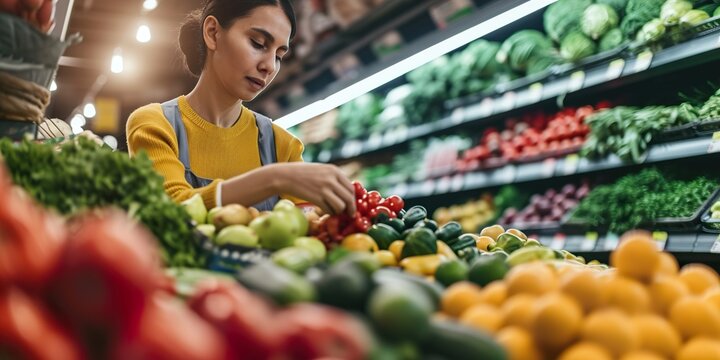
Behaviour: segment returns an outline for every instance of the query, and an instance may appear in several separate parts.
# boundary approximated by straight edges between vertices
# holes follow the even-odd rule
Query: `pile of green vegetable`
[[[27,141],[15,145],[7,139],[0,140],[0,151],[15,183],[23,188],[40,203],[65,215],[72,216],[84,211],[102,207],[119,207],[147,226],[161,242],[165,263],[174,266],[199,266],[200,258],[196,252],[189,216],[186,211],[167,196],[164,190],[162,177],[154,171],[151,161],[143,153],[132,159],[125,153],[112,151],[84,138],[79,138],[75,141],[62,144],[58,152],[52,145],[34,143]]]
[[[702,0],[691,1],[687,0],[669,0],[665,1],[659,0],[630,0],[626,11],[628,15],[622,22],[621,27],[626,37],[631,38],[635,37],[640,43],[654,43],[666,37],[676,42],[682,41],[682,30],[692,27],[706,20],[717,13],[718,4],[714,1]]]
[[[450,73],[449,84],[449,94],[450,98],[457,98],[482,92],[491,88],[497,83],[507,79],[509,71],[505,66],[496,61],[496,56],[500,48],[500,44],[480,39],[467,46],[464,50],[457,53],[450,58],[450,66],[454,70]]]
[[[613,184],[598,186],[583,200],[572,215],[572,220],[586,222],[590,227],[605,228],[618,234],[643,225],[649,225],[657,219],[662,218],[688,217],[692,215],[709,197],[718,186],[717,181],[702,177],[691,180],[678,180],[670,178],[654,168],[648,168],[638,173],[625,176]]]
[[[374,128],[377,123],[377,117],[383,111],[382,99],[374,93],[367,93],[348,103],[340,107],[335,127],[339,130],[344,138],[349,139],[357,139],[365,137],[368,130]]]
[[[714,95],[710,97],[700,109],[699,112],[699,117],[704,120],[709,120],[720,119],[720,89]]]
[[[406,75],[408,81],[412,86],[412,91],[402,102],[405,114],[409,124],[420,124],[433,121],[439,119],[443,111],[443,104],[446,99],[450,86],[450,74],[455,70],[450,67],[449,56],[443,56],[417,69],[412,71]]]
[[[698,110],[692,105],[687,102],[677,106],[652,106],[641,108],[621,106],[596,112],[585,119],[586,124],[590,127],[591,131],[583,148],[583,155],[590,158],[602,158],[612,153],[617,155],[624,161],[641,162],[649,144],[657,134],[669,128],[689,123],[698,120]]]
[[[521,75],[529,75],[543,71],[558,62],[552,41],[541,32],[536,30],[522,30],[517,32],[504,41],[501,46],[496,55],[496,60],[502,64],[506,64],[513,70]]]

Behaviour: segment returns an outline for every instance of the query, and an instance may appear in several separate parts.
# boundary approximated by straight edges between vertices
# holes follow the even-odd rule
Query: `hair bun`
[[[186,68],[194,75],[199,77],[203,68],[205,58],[205,54],[204,42],[202,34],[202,14],[200,10],[196,10],[189,14],[186,20],[180,28],[179,37],[179,46],[185,57]]]

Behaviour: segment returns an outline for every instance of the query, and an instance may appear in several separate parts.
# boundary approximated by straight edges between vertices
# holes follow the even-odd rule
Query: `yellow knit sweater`
[[[164,186],[167,193],[176,201],[182,201],[191,197],[196,193],[200,193],[207,207],[211,208],[216,206],[216,193],[218,184],[222,181],[255,169],[261,166],[258,144],[258,130],[253,113],[244,107],[237,123],[229,128],[220,128],[202,118],[191,108],[185,96],[181,96],[178,102],[183,122],[186,128],[189,146],[190,167],[197,176],[209,179],[215,179],[211,184],[203,188],[193,189],[185,179],[183,165],[179,159],[178,143],[172,127],[164,115],[160,104],[155,103],[141,107],[131,114],[127,123],[127,137],[129,153],[133,156],[142,150],[146,151],[155,168],[164,178]],[[278,162],[291,162],[302,161],[303,143],[284,129],[273,124]]]

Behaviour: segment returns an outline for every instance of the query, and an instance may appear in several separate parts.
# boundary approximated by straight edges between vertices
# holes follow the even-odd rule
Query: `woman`
[[[354,214],[355,208],[352,183],[334,165],[302,163],[303,145],[298,139],[263,116],[243,107],[243,101],[251,101],[276,77],[283,57],[287,54],[296,28],[294,12],[289,0],[208,0],[202,9],[192,13],[180,30],[179,42],[188,70],[200,79],[189,94],[162,104],[152,104],[142,107],[131,114],[127,124],[128,145],[131,156],[144,149],[153,162],[155,169],[165,177],[165,190],[175,201],[182,201],[199,192],[208,208],[233,203],[270,210],[281,194],[294,200],[304,199],[320,207],[326,212]]]

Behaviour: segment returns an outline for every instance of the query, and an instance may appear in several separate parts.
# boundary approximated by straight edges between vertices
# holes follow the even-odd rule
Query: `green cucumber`
[[[373,291],[368,300],[367,312],[375,327],[382,336],[395,340],[408,340],[412,341],[422,339],[428,330],[431,316],[434,310],[431,298],[419,287],[411,283],[394,283],[380,285]]]
[[[450,359],[472,359],[495,360],[504,360],[509,357],[503,347],[493,340],[489,334],[461,325],[457,323],[438,319],[432,319],[424,340],[419,343],[422,348],[422,353],[438,355],[443,358]]]
[[[416,285],[422,289],[431,299],[436,310],[439,308],[444,288],[440,285],[415,275],[409,274],[397,269],[385,268],[375,272],[372,277],[373,281],[376,285],[402,283],[411,283]]]
[[[423,206],[414,206],[407,211],[407,212],[403,217],[403,221],[405,222],[406,228],[411,228],[418,222],[423,220],[427,218],[427,210]]]
[[[393,241],[402,239],[400,234],[391,226],[383,223],[379,223],[371,226],[368,231],[368,235],[374,239],[378,246],[382,250],[387,250],[390,245]]]
[[[474,236],[469,234],[462,235],[450,244],[448,244],[455,253],[459,255],[462,250],[469,248],[476,248],[476,240]]]
[[[330,267],[315,284],[318,294],[318,301],[325,304],[330,305],[347,310],[361,310],[370,292],[371,288],[370,276],[359,266],[350,262],[344,262]]]
[[[404,231],[405,231],[405,224],[402,219],[397,218],[391,219],[390,219],[385,222],[383,222],[391,227],[400,234]]]
[[[438,230],[438,223],[433,220],[427,219],[425,219],[418,222],[414,225],[414,228],[423,227],[428,229],[434,232]]]
[[[267,297],[282,306],[299,302],[310,302],[314,300],[316,295],[313,285],[306,279],[296,274],[291,271],[276,265],[270,261],[265,261],[239,271],[236,277],[239,282],[246,287]]]
[[[451,221],[441,227],[436,231],[436,235],[439,240],[446,242],[458,237],[462,234],[462,226],[457,222]]]

